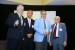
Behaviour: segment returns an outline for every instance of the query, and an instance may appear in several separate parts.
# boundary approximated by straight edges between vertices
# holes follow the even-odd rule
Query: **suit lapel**
[[[61,23],[59,23],[59,30],[61,27]]]
[[[27,19],[26,17],[26,22],[29,29],[29,24]]]
[[[16,12],[17,17],[16,15],[17,19],[18,20],[19,20],[21,26],[21,21],[18,14]]]
[[[19,15],[16,13],[17,16],[16,16],[20,21]]]
[[[23,22],[23,26],[24,24],[24,17],[22,15]]]
[[[55,24],[53,24],[53,29],[54,31]]]
[[[29,28],[31,28],[33,24],[33,20],[31,18],[31,23]]]
[[[31,28],[33,24],[33,20],[31,18]]]
[[[60,37],[60,33],[61,23],[59,23],[58,34]]]

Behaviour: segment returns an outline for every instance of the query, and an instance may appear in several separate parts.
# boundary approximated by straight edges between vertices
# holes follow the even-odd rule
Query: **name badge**
[[[32,25],[32,28],[34,28],[34,25]]]
[[[62,28],[60,28],[59,31],[62,31]]]

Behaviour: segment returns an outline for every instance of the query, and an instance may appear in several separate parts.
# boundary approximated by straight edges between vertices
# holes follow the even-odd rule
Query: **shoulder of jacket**
[[[66,24],[61,22],[60,24],[64,25]]]

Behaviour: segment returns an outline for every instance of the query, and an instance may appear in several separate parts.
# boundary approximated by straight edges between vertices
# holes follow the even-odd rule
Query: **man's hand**
[[[67,42],[65,40],[63,44],[64,46],[65,48],[67,46]]]
[[[47,35],[51,32],[49,30],[45,30],[44,33],[44,35]]]
[[[29,38],[33,37],[32,36],[31,32],[30,34],[27,34],[28,39]]]
[[[48,30],[47,33],[47,35],[51,32]]]
[[[19,24],[19,20],[16,20],[14,25],[18,26]]]
[[[49,45],[52,46],[51,42],[49,42]]]

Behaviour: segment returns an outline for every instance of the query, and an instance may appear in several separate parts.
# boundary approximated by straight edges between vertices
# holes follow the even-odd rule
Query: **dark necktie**
[[[44,22],[44,29],[46,29],[46,25],[45,20],[43,20]]]
[[[47,40],[47,36],[44,36],[44,40],[43,40],[46,44]],[[44,28],[46,31],[46,25],[45,20],[43,20],[44,24]]]
[[[56,35],[57,23],[54,29],[53,36],[54,39],[56,39]]]

